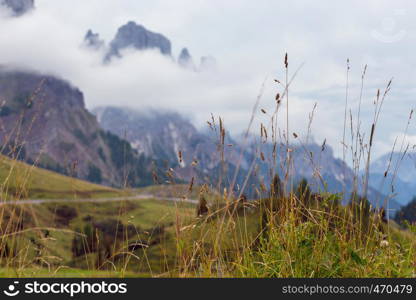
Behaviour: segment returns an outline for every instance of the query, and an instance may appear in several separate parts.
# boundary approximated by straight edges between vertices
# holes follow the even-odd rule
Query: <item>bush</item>
[[[73,132],[73,133],[84,145],[88,145],[89,141],[88,139],[80,129],[75,129]]]
[[[64,205],[56,208],[55,213],[57,218],[57,222],[61,224],[61,225],[68,226],[71,220],[72,220],[78,216],[77,210],[73,207],[67,206],[68,205]]]
[[[398,223],[402,225],[404,225],[405,221],[409,222],[411,224],[416,223],[416,197],[414,197],[410,203],[400,209],[396,214],[394,220]]]
[[[0,108],[0,117],[2,117],[9,116],[12,112],[11,108],[7,107],[8,106],[4,106]]]
[[[101,183],[102,181],[102,174],[100,169],[94,165],[92,164],[90,164],[88,168],[89,168],[88,171],[87,180],[94,183]]]

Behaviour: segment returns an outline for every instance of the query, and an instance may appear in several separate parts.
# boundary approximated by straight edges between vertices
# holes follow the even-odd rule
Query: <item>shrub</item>
[[[68,226],[71,220],[72,220],[78,216],[77,210],[73,207],[71,207],[67,205],[63,205],[56,208],[55,212],[57,219],[56,219],[58,223],[59,223],[62,225]]]
[[[89,163],[88,170],[87,180],[94,183],[101,183],[102,181],[102,174],[100,169],[94,165]]]
[[[4,107],[0,107],[0,117],[4,117],[9,116],[13,112],[11,108],[7,106],[2,106]]]

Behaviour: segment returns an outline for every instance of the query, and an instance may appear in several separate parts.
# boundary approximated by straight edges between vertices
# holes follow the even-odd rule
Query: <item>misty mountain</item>
[[[152,184],[153,161],[137,153],[128,142],[115,135],[101,129],[94,115],[90,114],[85,107],[83,94],[80,90],[63,80],[50,76],[33,73],[0,69],[0,97],[3,101],[0,111],[0,137],[1,153],[52,170],[98,183],[117,186],[122,186],[125,182],[135,186]]]
[[[416,193],[416,183],[414,179],[416,176],[416,159],[414,150],[404,154],[396,152],[386,154],[373,162],[370,167],[371,174],[370,177],[370,185],[388,195],[393,195],[395,200],[396,200],[402,204],[405,204],[412,200]],[[385,172],[387,173],[385,177]]]
[[[115,37],[110,43],[110,47],[108,52],[106,56],[106,60],[109,60],[113,57],[121,57],[121,50],[128,48],[132,48],[138,50],[154,49],[158,49],[161,54],[168,56],[172,56],[171,49],[171,44],[170,40],[160,33],[156,33],[148,30],[143,26],[139,25],[132,21],[120,27],[117,32]]]
[[[104,47],[105,45],[105,44],[104,40],[101,39],[99,34],[98,33],[94,33],[91,29],[89,30],[88,30],[84,38],[84,45],[94,50],[98,50]]]
[[[228,136],[225,143],[231,146],[224,147],[224,162],[221,161],[221,153],[218,136],[199,132],[189,120],[174,112],[161,112],[149,110],[144,112],[135,111],[129,108],[101,107],[93,110],[102,128],[128,140],[134,149],[147,157],[162,160],[175,170],[176,176],[180,179],[189,182],[193,176],[196,183],[215,182],[219,178],[222,168],[226,169],[224,177],[225,181],[229,180],[238,163],[239,153],[239,147]],[[249,163],[244,159],[241,164],[243,168],[239,176],[243,177]],[[210,179],[206,177],[215,177],[215,180]]]
[[[34,0],[0,0],[0,5],[6,6],[12,11],[14,16],[20,16],[33,9],[34,7]]]
[[[186,69],[195,70],[195,66],[192,57],[189,52],[187,48],[183,48],[180,53],[179,57],[178,58],[178,64]]]
[[[104,62],[109,63],[113,57],[122,58],[121,52],[125,49],[133,49],[139,51],[157,49],[161,54],[169,57],[173,57],[172,50],[172,45],[170,40],[162,34],[153,32],[147,29],[143,26],[132,21],[129,21],[128,23],[120,27],[112,41],[110,42],[104,58]],[[177,61],[178,65],[186,69],[193,71],[212,71],[216,69],[217,63],[215,58],[211,56],[205,56],[201,57],[199,65],[197,67],[193,60],[192,56],[187,48],[182,48],[182,49],[178,56]],[[99,34],[89,29],[86,33],[83,41],[84,45],[91,49],[96,50],[102,49],[106,44],[104,40],[100,38]]]

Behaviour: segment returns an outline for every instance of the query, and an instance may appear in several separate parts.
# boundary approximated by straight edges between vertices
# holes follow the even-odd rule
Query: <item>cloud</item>
[[[283,89],[274,82],[275,78],[284,81],[283,59],[285,52],[289,53],[289,70],[291,74],[305,61],[304,66],[292,84],[289,97],[290,131],[306,135],[311,110],[316,102],[317,108],[312,125],[312,134],[319,144],[326,138],[339,157],[342,153],[341,143],[343,134],[346,72],[346,59],[350,57],[348,116],[351,109],[354,125],[357,121],[362,68],[368,64],[362,100],[361,114],[362,130],[370,132],[374,108],[373,102],[377,89],[385,86],[390,78],[394,77],[393,88],[383,108],[383,115],[376,132],[376,156],[382,154],[392,142],[390,136],[402,132],[414,98],[414,85],[416,58],[410,50],[415,46],[416,23],[412,18],[412,12],[416,7],[412,2],[369,1],[365,3],[354,1],[344,4],[324,1],[317,4],[304,1],[293,1],[289,4],[275,1],[191,1],[185,0],[173,1],[91,0],[87,2],[79,0],[67,1],[37,0],[36,11],[19,18],[0,17],[0,63],[33,69],[58,75],[69,80],[84,92],[87,107],[106,105],[127,105],[139,109],[153,108],[176,110],[192,117],[197,126],[203,126],[212,113],[223,116],[228,127],[235,135],[246,128],[255,101],[263,82],[267,78],[260,106],[270,112],[275,108],[274,96]],[[195,73],[182,69],[170,58],[163,57],[153,51],[138,52],[127,50],[123,59],[105,66],[101,65],[102,53],[90,51],[80,46],[86,30],[91,28],[109,42],[119,26],[132,19],[153,31],[164,33],[172,42],[176,56],[182,47],[188,47],[195,60],[202,55],[214,55],[218,61],[217,72]],[[278,118],[280,126],[285,129],[285,105],[283,105]],[[267,123],[268,115],[259,114],[256,119],[255,133],[259,122]],[[413,125],[408,133],[416,136],[416,131]]]

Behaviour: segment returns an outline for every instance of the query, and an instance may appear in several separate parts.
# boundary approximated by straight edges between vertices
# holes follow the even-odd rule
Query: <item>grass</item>
[[[12,268],[8,269],[0,269],[0,278],[63,278],[117,278],[136,277],[140,277],[141,275],[135,272],[119,272],[109,271],[91,270],[79,269],[67,267],[62,267],[58,269],[52,270],[45,268],[35,267],[33,268],[26,268],[21,270],[17,270]],[[147,274],[143,274],[143,278],[149,275]]]
[[[338,277],[415,277],[414,266],[416,245],[415,237],[404,238],[401,231],[396,231],[385,237],[379,232],[364,242],[356,239],[343,236],[344,232],[339,232],[320,227],[326,222],[317,223],[310,221],[299,224],[288,221],[278,226],[274,226],[271,230],[267,240],[263,240],[258,250],[253,252],[246,252],[237,269],[241,276],[248,277],[299,277],[303,278],[318,277],[327,277],[331,278]]]
[[[31,277],[35,269],[35,276],[43,276],[49,272],[51,276],[71,276],[77,273],[84,278],[88,274],[95,276],[122,276],[149,276],[166,272],[174,268],[176,252],[175,241],[175,220],[179,215],[185,219],[194,215],[194,207],[189,204],[179,204],[169,201],[164,201],[153,199],[141,199],[132,201],[120,201],[100,203],[76,203],[63,201],[18,207],[19,212],[15,212],[23,223],[19,230],[12,230],[12,236],[7,239],[9,256],[3,252],[1,260],[3,274],[14,274],[19,277]],[[98,224],[96,227],[107,233],[99,238],[104,240],[110,239],[109,244],[111,248],[111,264],[96,266],[97,256],[97,251],[84,256],[74,257],[72,249],[75,236],[86,235],[86,229],[89,224]],[[150,245],[144,248],[126,252],[125,246],[137,242]],[[16,210],[15,205],[8,205],[1,208],[2,215],[8,219],[12,211]],[[73,210],[71,216],[59,213],[62,208]],[[141,259],[132,259],[125,267],[125,262],[129,260],[128,252]],[[130,230],[134,230],[133,234],[125,235]],[[125,256],[119,259],[117,255]],[[120,231],[116,228],[125,228]],[[82,237],[82,241],[88,238]]]
[[[415,269],[416,257],[416,235],[398,226],[392,221],[388,224],[378,221],[376,213],[368,215],[369,226],[362,226],[356,217],[354,221],[354,211],[351,207],[339,206],[330,213],[323,207],[310,207],[306,209],[301,205],[292,205],[300,200],[293,195],[293,199],[279,199],[278,202],[293,201],[291,206],[274,211],[262,210],[262,205],[258,204],[257,208],[248,208],[247,211],[234,214],[227,212],[212,219],[208,218],[196,225],[188,236],[181,236],[182,241],[187,241],[182,248],[182,271],[180,276],[187,277],[257,277],[261,278],[280,277],[299,277],[303,278],[316,277],[416,277]],[[310,215],[304,218],[304,213]]]
[[[365,239],[357,238],[358,235],[347,236],[346,230],[334,230],[328,221],[311,219],[303,222],[298,222],[299,218],[294,212],[285,220],[272,225],[267,235],[262,235],[262,214],[258,207],[241,208],[230,218],[233,210],[224,210],[203,218],[195,218],[195,207],[190,204],[178,204],[171,202],[152,199],[143,199],[135,201],[102,203],[98,206],[91,203],[65,203],[76,209],[77,215],[64,226],[56,217],[56,211],[63,203],[48,203],[32,207],[38,217],[36,226],[29,223],[28,228],[45,228],[37,231],[30,230],[19,235],[19,248],[24,251],[24,262],[20,262],[19,254],[13,259],[8,258],[3,260],[0,276],[13,277],[145,277],[153,276],[178,277],[414,277],[414,264],[416,256],[416,240],[414,234],[395,225],[389,225],[389,234],[386,233],[387,225],[383,225],[383,231],[375,231]],[[115,218],[122,225],[132,224],[137,232],[136,234],[121,242],[115,252],[120,252],[123,245],[138,241],[151,244],[148,248],[131,251],[138,259],[131,259],[125,267],[125,260],[110,259],[111,265],[95,266],[96,254],[75,259],[71,252],[71,246],[76,232],[85,233],[82,229],[90,215],[96,223]],[[48,227],[54,228],[45,239],[44,233]],[[164,228],[163,234],[159,235],[154,231],[160,227]],[[340,215],[344,214],[347,208],[341,207]],[[41,253],[35,253],[35,248],[42,248]],[[35,238],[37,245],[30,241]]]
[[[175,222],[178,216],[187,217],[194,214],[194,208],[191,204],[151,199],[140,199],[133,201],[114,201],[98,203],[90,202],[71,202],[75,199],[123,197],[138,193],[153,193],[157,196],[172,195],[173,190],[183,191],[184,186],[172,187],[155,187],[142,190],[120,190],[94,184],[48,171],[4,156],[0,156],[0,179],[2,183],[3,201],[15,199],[56,199],[56,201],[39,204],[26,204],[17,206],[10,203],[0,207],[0,227],[2,234],[2,248],[0,252],[1,276],[31,277],[36,276],[99,276],[150,276],[155,272],[159,274],[174,268],[176,252],[175,230]],[[133,261],[126,267],[117,259],[117,263],[112,265],[96,266],[97,253],[87,254],[88,258],[75,258],[71,250],[75,235],[84,235],[84,230],[87,223],[102,224],[110,220],[119,226],[134,227],[135,233],[126,239],[122,236],[116,237],[114,253],[123,251],[123,246],[136,241],[154,243],[147,248],[134,251],[143,259],[139,261]],[[163,228],[162,234],[154,233]],[[118,231],[110,226],[110,230]],[[110,232],[110,236],[115,232]]]
[[[2,200],[19,199],[63,199],[86,198],[100,198],[122,196],[124,193],[119,190],[91,183],[59,174],[54,172],[32,166],[20,161],[13,160],[5,156],[0,155],[0,172],[1,192]]]

